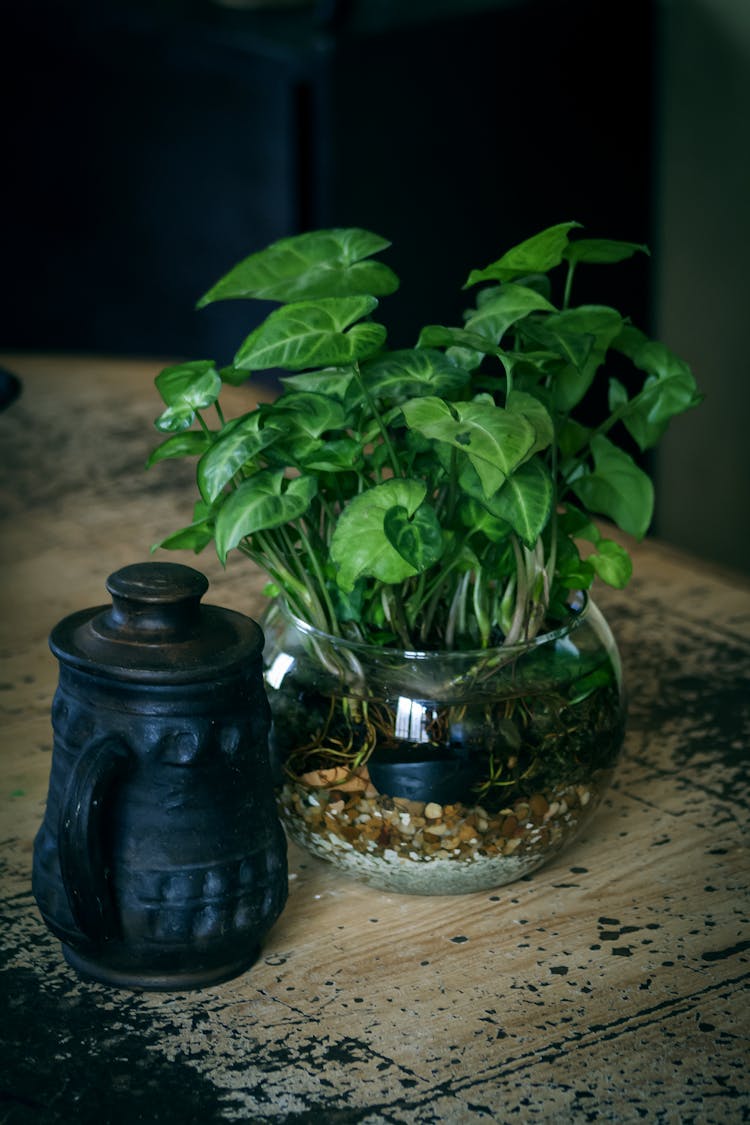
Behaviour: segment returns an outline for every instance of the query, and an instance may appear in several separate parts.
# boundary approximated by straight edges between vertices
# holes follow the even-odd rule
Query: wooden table
[[[738,576],[722,574],[652,542],[635,550],[636,577],[627,592],[597,594],[620,643],[632,708],[626,750],[611,792],[580,841],[539,873],[491,893],[429,898],[382,893],[358,884],[291,847],[290,897],[254,968],[233,982],[199,993],[141,994],[81,983],[68,967],[37,913],[30,889],[31,845],[42,816],[52,749],[49,710],[58,672],[45,638],[61,616],[105,600],[104,580],[121,565],[147,559],[151,543],[189,521],[193,498],[192,469],[174,462],[143,472],[159,403],[152,381],[161,363],[5,356],[0,361],[23,376],[23,394],[0,418],[3,488],[0,652],[2,871],[0,902],[3,995],[0,1122],[282,1122],[355,1123],[638,1121],[721,1123],[747,1121],[750,1114],[748,980],[750,941],[746,855],[750,652],[750,589]],[[232,561],[225,572],[208,552],[204,556],[162,555],[197,565],[209,575],[212,600],[257,616],[263,611],[262,578],[244,559]],[[250,408],[254,392],[240,388],[236,404]]]

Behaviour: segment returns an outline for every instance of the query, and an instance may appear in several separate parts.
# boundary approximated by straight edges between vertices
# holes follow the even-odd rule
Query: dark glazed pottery
[[[141,989],[186,989],[208,986],[237,975],[254,963],[263,939],[284,907],[288,888],[285,838],[276,814],[267,749],[269,714],[260,668],[264,634],[256,623],[239,613],[200,603],[209,583],[198,570],[170,563],[143,563],[120,569],[106,582],[113,604],[81,611],[63,619],[50,634],[50,646],[61,667],[52,713],[54,747],[46,813],[34,845],[33,892],[45,923],[62,942],[65,957],[80,975],[116,986]]]

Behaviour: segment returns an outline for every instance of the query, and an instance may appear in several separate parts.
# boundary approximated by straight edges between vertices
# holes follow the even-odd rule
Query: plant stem
[[[359,363],[355,362],[354,366],[355,376],[366,402],[377,424],[387,451],[389,460],[395,477],[403,476],[402,470],[381,415],[376,406],[375,401],[366,386],[361,374]]]
[[[573,261],[569,261],[564,290],[562,309],[566,310],[570,304],[570,299],[571,295],[573,278],[575,270],[575,264]]]
[[[296,525],[317,579],[318,587],[324,601],[330,624],[328,631],[332,632],[335,628],[336,614],[328,592],[326,580],[319,562],[317,553],[310,543],[302,519],[296,521]]]
[[[504,645],[511,645],[517,643],[521,636],[528,609],[527,605],[528,593],[528,577],[525,562],[517,536],[512,533],[511,538],[516,564],[516,597],[514,614],[507,634],[504,641]]]

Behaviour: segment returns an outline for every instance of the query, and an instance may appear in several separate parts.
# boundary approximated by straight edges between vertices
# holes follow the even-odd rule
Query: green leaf
[[[601,239],[578,239],[568,245],[563,252],[564,259],[575,264],[582,262],[596,264],[613,264],[627,259],[640,252],[650,255],[648,246],[631,242]]]
[[[156,386],[168,408],[155,421],[156,426],[160,431],[171,432],[188,429],[194,421],[196,412],[213,404],[218,398],[222,385],[221,378],[213,361],[194,361],[165,368],[155,379]]]
[[[346,421],[346,414],[340,403],[334,399],[317,393],[300,391],[282,396],[273,403],[261,407],[265,425],[274,427],[286,433],[293,431],[302,432],[316,438],[326,431],[342,428]]]
[[[162,541],[152,546],[152,552],[159,548],[171,550],[185,549],[192,550],[198,555],[213,539],[214,531],[213,519],[214,513],[211,506],[200,500],[194,505],[192,524],[172,534]]]
[[[362,448],[359,442],[352,438],[346,437],[319,443],[307,454],[299,458],[304,471],[327,472],[340,472],[351,471],[357,467],[361,460]]]
[[[149,456],[146,463],[146,468],[151,468],[154,464],[167,459],[198,455],[203,454],[210,444],[211,438],[205,432],[196,430],[187,432],[177,433],[167,439],[154,449]]]
[[[623,530],[639,539],[645,535],[653,516],[653,486],[648,476],[638,467],[630,456],[602,435],[596,435],[591,442],[595,469],[586,473],[571,483],[570,487],[588,509],[609,518]]]
[[[205,501],[212,503],[238,471],[278,438],[278,431],[260,428],[261,415],[256,410],[228,424],[198,463],[197,470],[198,487]]]
[[[542,320],[536,319],[524,323],[521,327],[523,336],[547,351],[555,354],[572,366],[577,374],[583,369],[591,354],[595,341],[594,333],[582,332],[577,324],[571,322],[571,313],[579,310],[567,310]]]
[[[393,403],[399,403],[408,398],[431,394],[453,396],[465,387],[469,379],[468,372],[455,364],[440,351],[428,348],[418,348],[388,352],[364,364],[361,370],[362,378],[369,392],[375,397]]]
[[[573,457],[588,443],[592,430],[571,418],[567,418],[563,423],[558,435],[558,445],[563,458]]]
[[[507,370],[512,364],[512,359],[507,353],[478,332],[473,332],[466,329],[434,325],[428,325],[421,330],[418,340],[417,348],[454,348],[469,353],[469,364],[472,368],[476,366],[470,357],[473,352],[479,355],[489,354],[498,357],[503,363]]]
[[[410,518],[425,498],[426,488],[423,482],[393,478],[354,497],[340,515],[331,541],[330,556],[337,568],[336,581],[343,591],[350,592],[360,577],[369,575],[389,584],[399,583],[416,573],[416,569],[390,542],[385,532],[384,523],[386,515],[393,507],[402,507]]]
[[[615,349],[628,357],[635,366],[648,374],[642,390],[629,401],[624,387],[612,380],[610,384],[610,410],[617,408],[619,417],[642,450],[650,448],[658,443],[673,417],[697,406],[702,400],[689,365],[660,342],[650,340],[637,329],[627,326],[612,344]]]
[[[191,550],[198,554],[210,543],[214,535],[212,521],[202,521],[190,525],[172,534],[162,541],[154,545],[153,550],[160,548],[170,550]]]
[[[583,539],[596,545],[601,541],[602,537],[598,528],[591,520],[589,515],[568,502],[565,506],[565,510],[558,515],[558,529],[574,539]]]
[[[283,469],[267,469],[256,474],[247,480],[235,491],[231,493],[219,511],[216,521],[215,534],[217,553],[223,564],[228,553],[245,537],[257,532],[280,526],[298,518],[306,512],[317,489],[315,478],[297,477],[289,480],[284,477]]]
[[[527,459],[536,453],[546,448],[553,443],[555,435],[553,421],[548,411],[542,402],[533,395],[513,388],[507,397],[506,404],[506,409],[525,418],[533,426],[535,434],[535,441],[526,455]]]
[[[220,369],[219,373],[224,384],[235,386],[240,386],[247,382],[250,373],[246,370],[238,370],[232,365],[228,365]]]
[[[531,313],[539,311],[556,312],[555,307],[539,293],[531,288],[507,282],[497,290],[491,300],[482,301],[479,308],[468,317],[465,324],[466,330],[478,333],[494,344],[498,344],[508,328]]]
[[[288,391],[307,391],[328,396],[342,402],[350,398],[350,392],[355,375],[355,369],[351,365],[341,367],[327,367],[320,370],[304,371],[295,375],[281,377],[280,381]]]
[[[463,498],[460,506],[459,513],[462,523],[474,532],[482,532],[492,543],[498,543],[506,540],[512,531],[511,525],[491,514],[481,493],[479,485],[476,492],[480,499],[468,495]]]
[[[555,408],[562,413],[567,413],[580,402],[590,387],[597,372],[601,366],[612,343],[622,330],[623,322],[621,315],[615,310],[606,306],[587,305],[570,309],[547,319],[546,323],[558,332],[560,340],[565,336],[569,350],[574,348],[576,335],[580,342],[580,353],[557,375],[554,385]]]
[[[545,273],[560,263],[569,239],[569,232],[582,224],[575,222],[567,222],[550,227],[515,246],[496,261],[483,269],[471,271],[463,289],[485,280],[511,281],[526,274]]]
[[[562,587],[569,590],[584,590],[589,588],[594,580],[595,574],[594,568],[588,561],[581,558],[576,544],[570,539],[563,535],[558,539],[558,558],[556,572],[556,578]]]
[[[323,297],[345,297],[359,294],[388,295],[398,288],[398,278],[390,268],[379,262],[361,261],[391,245],[387,240],[360,228],[346,228],[310,232],[277,241],[265,249],[246,258],[232,269],[197,302],[198,309],[222,299],[253,298],[287,302],[317,299]]]
[[[423,503],[411,516],[403,506],[398,505],[391,508],[385,513],[383,526],[386,537],[391,545],[413,569],[417,573],[421,573],[439,560],[443,553],[444,545],[441,527],[434,509]]]
[[[610,412],[618,411],[628,403],[628,396],[627,389],[619,380],[614,377],[610,377],[608,393],[608,405]]]
[[[492,514],[508,523],[528,547],[533,546],[546,525],[551,511],[554,492],[552,478],[543,463],[537,458],[520,466],[487,504]]]
[[[164,368],[155,379],[155,384],[165,404],[170,407],[186,406],[194,410],[206,408],[215,402],[221,390],[221,378],[213,361],[193,361]]]
[[[447,443],[467,457],[480,477],[485,496],[492,496],[522,460],[534,443],[536,436],[533,426],[523,417],[486,402],[455,403],[450,406],[439,398],[427,397],[403,403],[402,410],[408,426],[429,438]]]
[[[633,568],[630,556],[626,550],[613,540],[599,538],[595,552],[588,555],[587,560],[593,567],[597,575],[610,586],[619,589],[625,588],[630,580]]]
[[[317,301],[306,301],[284,306],[274,311],[242,344],[234,360],[234,366],[241,369],[262,370],[277,367],[299,370],[311,367],[339,366],[367,358],[379,349],[385,341],[386,331],[382,325],[370,322],[354,324],[360,318],[369,314],[378,304],[376,298],[368,296],[346,298],[330,298]]]

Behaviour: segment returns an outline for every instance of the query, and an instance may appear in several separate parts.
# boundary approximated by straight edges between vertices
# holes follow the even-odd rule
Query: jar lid
[[[200,602],[210,583],[201,572],[181,564],[150,562],[129,565],[110,575],[105,585],[112,598],[111,604],[89,608],[67,616],[50,632],[50,649],[61,662],[109,678],[147,683],[176,684],[202,681],[235,672],[263,650],[263,632],[254,620],[237,612]]]

